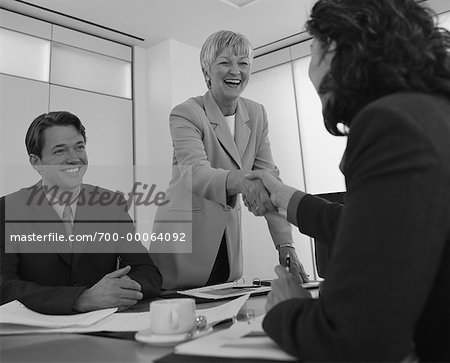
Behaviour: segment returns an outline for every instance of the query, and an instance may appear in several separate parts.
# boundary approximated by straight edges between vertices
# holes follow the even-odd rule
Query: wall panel
[[[287,184],[300,189],[304,189],[303,169],[296,110],[294,90],[292,76],[291,65],[288,63],[253,74],[243,96],[263,104],[267,112],[269,127],[269,135],[274,160],[279,169],[282,180]],[[266,278],[275,278],[274,268],[278,263],[278,253],[275,249],[267,225],[266,220],[262,217],[256,217],[243,206],[242,210],[243,218],[242,222],[243,234],[244,264],[244,277],[248,280],[255,277]],[[313,267],[310,240],[307,236],[300,234],[294,225],[293,232],[293,237],[299,257],[310,275],[313,275]]]
[[[52,48],[52,62],[50,82],[56,84],[107,94],[130,99],[132,95],[131,88],[131,63],[118,59],[73,47],[57,43],[53,43]]]
[[[345,184],[343,175],[339,169],[339,165],[346,146],[347,137],[337,137],[329,134],[324,125],[322,114],[322,105],[315,89],[308,76],[308,70],[310,57],[305,57],[293,62],[294,75],[294,79],[296,87],[296,96],[301,134],[301,140],[304,159],[304,164],[306,184],[306,191],[311,194],[345,191]]]
[[[55,42],[61,43],[98,53],[121,59],[130,62],[132,59],[132,47],[113,42],[70,29],[56,25],[53,25],[53,35],[52,40]]]
[[[1,10],[0,15],[0,89],[1,93],[0,116],[0,159],[0,195],[12,192],[23,186],[28,186],[39,179],[38,174],[29,166],[28,157],[23,140],[28,126],[35,117],[45,112],[63,110],[71,111],[78,116],[86,126],[88,134],[88,153],[90,160],[90,166],[84,181],[126,193],[131,190],[133,183],[133,124],[131,52],[132,48],[82,33],[55,26],[55,38],[68,44],[51,42],[50,37],[53,24],[37,21],[22,15]],[[37,78],[43,82],[32,81],[26,78]],[[81,48],[95,50],[88,51]]]
[[[40,179],[39,175],[31,166],[28,160],[28,156],[25,145],[25,136],[28,128],[34,118],[48,110],[49,96],[49,84],[31,80],[0,74],[0,196],[17,191],[17,189],[30,186]]]
[[[132,167],[133,163],[132,124],[132,101],[109,96],[103,95],[52,85],[50,96],[50,109],[54,111],[63,110],[69,111],[78,116],[86,128],[87,138],[87,150],[89,161],[89,167],[85,177],[85,182],[116,190],[126,192],[130,191],[133,183],[133,174]]]
[[[21,15],[4,9],[0,9],[0,26],[6,28],[28,34],[45,39],[51,39],[52,27],[50,23],[33,18]]]
[[[50,41],[36,37],[2,28],[0,28],[0,73],[9,74],[41,81],[49,82],[50,58]]]

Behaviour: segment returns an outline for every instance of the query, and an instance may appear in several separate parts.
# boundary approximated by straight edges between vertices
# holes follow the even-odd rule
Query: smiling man
[[[81,183],[88,166],[85,129],[78,117],[68,112],[60,111],[38,116],[29,127],[25,141],[30,162],[42,179],[32,187],[23,189],[0,199],[1,281],[0,303],[18,300],[31,309],[48,314],[67,314],[117,306],[121,310],[127,309],[142,299],[156,296],[160,293],[162,280],[159,270],[153,263],[147,251],[139,241],[134,240],[134,225],[127,211],[128,206],[122,195],[99,187]],[[100,236],[104,236],[103,244]]]

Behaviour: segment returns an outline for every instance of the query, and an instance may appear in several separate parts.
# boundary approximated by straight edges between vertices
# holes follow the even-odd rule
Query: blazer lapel
[[[228,127],[225,121],[224,117],[212,95],[210,91],[209,91],[204,95],[203,100],[204,102],[206,115],[208,119],[213,126],[216,135],[219,141],[223,147],[240,168],[242,168],[241,160],[236,144]]]
[[[115,240],[114,234],[117,228],[117,224],[122,222],[117,214],[118,209],[113,206],[113,201],[109,202],[104,205],[100,201],[100,196],[94,196],[95,187],[83,184],[82,183],[80,191],[80,196],[77,203],[77,208],[74,220],[74,234],[89,237],[78,241],[74,244],[73,249],[72,268],[76,269],[84,255],[92,253],[107,254],[117,254],[117,244],[127,236],[118,235],[119,241]]]
[[[235,122],[235,138],[238,151],[241,159],[243,156],[248,144],[250,137],[251,131],[247,123],[248,123],[249,119],[249,115],[246,107],[240,98],[238,101],[238,105],[236,113]]]
[[[58,215],[54,209],[50,204],[44,193],[41,182],[40,182],[35,186],[40,189],[40,195],[35,197],[29,207],[33,210],[32,218],[37,229],[39,229],[44,236],[50,232],[54,232],[60,235],[66,233],[65,229]],[[65,241],[66,242],[56,242],[59,244],[51,244],[56,248],[56,252],[70,267],[71,263],[71,250],[69,242]]]
[[[83,234],[89,236],[93,236],[96,229],[96,221],[100,219],[100,215],[96,215],[96,209],[87,202],[87,200],[83,200],[83,198],[78,198],[76,213],[74,217],[74,234]],[[72,267],[75,268],[79,262],[83,254],[89,245],[89,242],[77,242],[75,246],[72,262]],[[84,195],[88,199],[89,193],[83,183],[80,190],[80,195]],[[96,244],[96,241],[92,242]]]

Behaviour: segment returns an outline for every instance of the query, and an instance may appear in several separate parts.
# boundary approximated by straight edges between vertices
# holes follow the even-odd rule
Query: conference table
[[[139,342],[133,339],[134,333],[91,333],[87,334],[39,334],[0,336],[0,362],[4,363],[11,362],[55,362],[59,363],[68,362],[144,362],[149,363],[169,355],[174,351],[174,347],[158,347]],[[256,296],[250,298],[242,307],[241,312],[253,311],[255,316],[263,315],[266,296]],[[141,302],[128,311],[132,312],[149,311],[150,300]],[[208,308],[223,303],[223,301],[197,304],[197,309]],[[200,360],[197,356],[191,359],[187,358],[178,361],[195,362]],[[225,329],[228,324],[222,324],[213,329]],[[167,360],[167,362],[175,360]]]

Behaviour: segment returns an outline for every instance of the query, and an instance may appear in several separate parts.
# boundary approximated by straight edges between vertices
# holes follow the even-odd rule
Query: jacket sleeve
[[[29,281],[22,280],[19,276],[19,254],[11,251],[6,253],[6,239],[8,234],[6,230],[5,217],[5,198],[0,198],[0,240],[1,244],[0,259],[0,303],[3,304],[15,300],[20,300],[24,305],[33,310],[47,314],[72,314],[72,304],[86,287],[76,286],[44,286],[40,284]]]
[[[277,305],[267,313],[263,325],[267,333],[286,351],[305,361],[400,361],[410,351],[416,323],[426,302],[439,265],[446,238],[449,212],[448,195],[448,175],[443,174],[447,160],[437,153],[432,141],[400,112],[383,106],[372,105],[364,110],[353,123],[349,134],[345,171],[347,186],[346,203],[341,212],[333,253],[319,299],[315,300],[290,299]],[[333,226],[336,214],[327,212],[327,207],[317,206],[311,197],[305,197],[299,205],[299,225],[302,232],[317,233],[322,226]]]
[[[71,286],[71,280],[56,285],[40,283],[24,279],[20,271],[20,264],[24,257],[28,260],[35,257],[29,254],[24,254],[19,251],[6,253],[5,239],[10,233],[6,231],[4,198],[2,198],[0,207],[1,221],[1,269],[0,282],[1,292],[0,296],[2,304],[14,300],[19,300],[30,309],[47,314],[73,314],[72,306],[82,292],[96,283],[105,275],[113,271],[115,253],[96,253],[92,255],[97,257],[79,264],[75,272],[82,281]],[[140,283],[145,298],[155,297],[160,294],[162,278],[159,270],[153,263],[147,251],[139,241],[133,241],[131,249],[122,250],[122,264],[131,266],[130,277]],[[133,222],[124,208],[111,207],[117,209],[113,216],[115,222],[103,224],[117,229],[108,231],[112,234],[116,232],[118,236],[127,236],[127,232],[134,234]],[[60,258],[51,253],[36,255],[42,263],[42,269],[47,269],[46,273],[51,280],[51,275],[61,273]],[[90,225],[95,229],[95,223],[84,223]]]
[[[334,243],[337,232],[339,226],[340,216],[343,208],[342,204],[330,202],[322,198],[308,194],[304,195],[297,191],[290,199],[287,212],[287,220],[298,227],[301,233],[305,234],[330,246]]]
[[[1,305],[14,300],[18,300],[32,310],[45,314],[66,315],[75,313],[72,309],[73,303],[86,288],[78,286],[45,286],[33,282],[21,280],[17,274],[18,258],[16,254],[8,253],[7,259],[2,251],[1,284]]]

